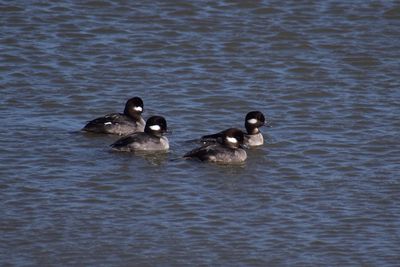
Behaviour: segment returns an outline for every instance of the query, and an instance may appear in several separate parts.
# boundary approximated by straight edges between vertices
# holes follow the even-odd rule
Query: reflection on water
[[[135,161],[133,160],[144,159],[149,165],[153,165],[158,166],[165,164],[168,159],[168,156],[167,151],[139,151],[128,153],[129,152],[112,151],[114,150],[110,151],[115,154],[119,154],[120,157],[124,157],[129,158],[129,159]]]

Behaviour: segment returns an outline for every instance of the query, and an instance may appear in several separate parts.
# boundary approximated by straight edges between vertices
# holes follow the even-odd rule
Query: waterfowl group
[[[112,150],[128,152],[145,151],[166,151],[170,148],[168,138],[164,135],[167,131],[167,122],[163,116],[152,116],[145,122],[142,116],[144,109],[144,103],[140,97],[133,97],[126,102],[124,112],[122,113],[113,113],[100,117],[88,122],[82,130],[87,132],[118,135],[123,136],[111,145]],[[245,118],[245,125],[246,133],[239,129],[235,128],[230,128],[214,134],[202,136],[200,139],[201,146],[186,153],[182,158],[189,159],[197,159],[201,161],[219,163],[239,163],[244,162],[247,158],[246,148],[263,145],[264,139],[262,134],[259,129],[261,126],[270,126],[266,122],[264,115],[259,111],[250,111]]]

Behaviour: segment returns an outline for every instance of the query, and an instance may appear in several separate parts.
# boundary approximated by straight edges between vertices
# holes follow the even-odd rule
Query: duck
[[[125,135],[137,132],[143,132],[145,127],[145,122],[141,115],[143,111],[144,107],[143,100],[139,97],[135,97],[128,99],[125,105],[124,113],[113,113],[103,116],[90,121],[84,126],[82,130],[86,132],[98,133],[105,134],[121,135]]]
[[[197,159],[204,162],[219,163],[226,164],[243,163],[247,158],[247,154],[244,148],[245,146],[244,144],[245,136],[244,132],[236,128],[230,128],[220,133],[220,135],[216,141],[211,143],[206,143],[200,147],[194,149],[185,154],[182,158],[189,159]]]
[[[264,138],[262,134],[259,129],[260,127],[265,126],[271,127],[266,122],[265,118],[262,112],[258,111],[251,111],[246,114],[245,120],[245,128],[247,133],[244,136],[244,144],[248,147],[253,147],[260,146],[264,144]],[[201,137],[200,141],[204,143],[215,142],[223,137],[224,133],[228,130],[224,130],[215,134],[205,135]]]
[[[126,152],[147,151],[167,151],[169,148],[169,143],[168,138],[164,135],[167,131],[167,123],[164,117],[160,116],[152,116],[147,120],[145,125],[144,132],[138,132],[130,134],[121,138],[112,144],[110,145],[113,150]]]

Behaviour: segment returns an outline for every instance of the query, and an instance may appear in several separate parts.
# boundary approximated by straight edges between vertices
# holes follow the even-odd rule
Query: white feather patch
[[[151,125],[149,128],[154,131],[158,131],[162,128],[158,125]]]
[[[231,143],[237,143],[238,142],[236,138],[232,137],[226,137],[227,141]]]
[[[257,119],[252,118],[252,119],[247,120],[248,123],[253,124],[257,123]]]
[[[134,110],[137,111],[142,111],[142,107],[138,106],[137,107],[133,107]]]
[[[111,122],[108,122],[104,123],[104,125],[111,125],[113,123]]]

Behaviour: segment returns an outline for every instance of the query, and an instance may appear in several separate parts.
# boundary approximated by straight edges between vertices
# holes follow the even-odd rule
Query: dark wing
[[[122,122],[123,120],[123,115],[118,113],[113,113],[115,114],[109,114],[103,117],[100,117],[88,122],[84,128],[82,129],[86,131],[97,132],[103,132],[107,131],[108,128],[112,126]]]
[[[201,160],[201,161],[205,161],[209,159],[210,157],[211,156],[215,154],[215,153],[214,149],[216,145],[214,144],[207,144],[192,150],[184,155],[184,158],[197,158]]]
[[[129,135],[128,135],[117,140],[117,141],[110,145],[113,148],[117,148],[125,147],[132,143],[137,141],[138,140],[138,136],[143,133],[134,133]]]
[[[224,135],[226,131],[227,130],[225,130],[218,133],[209,135],[202,136],[200,140],[202,142],[209,143],[213,142],[217,142],[221,143]]]

